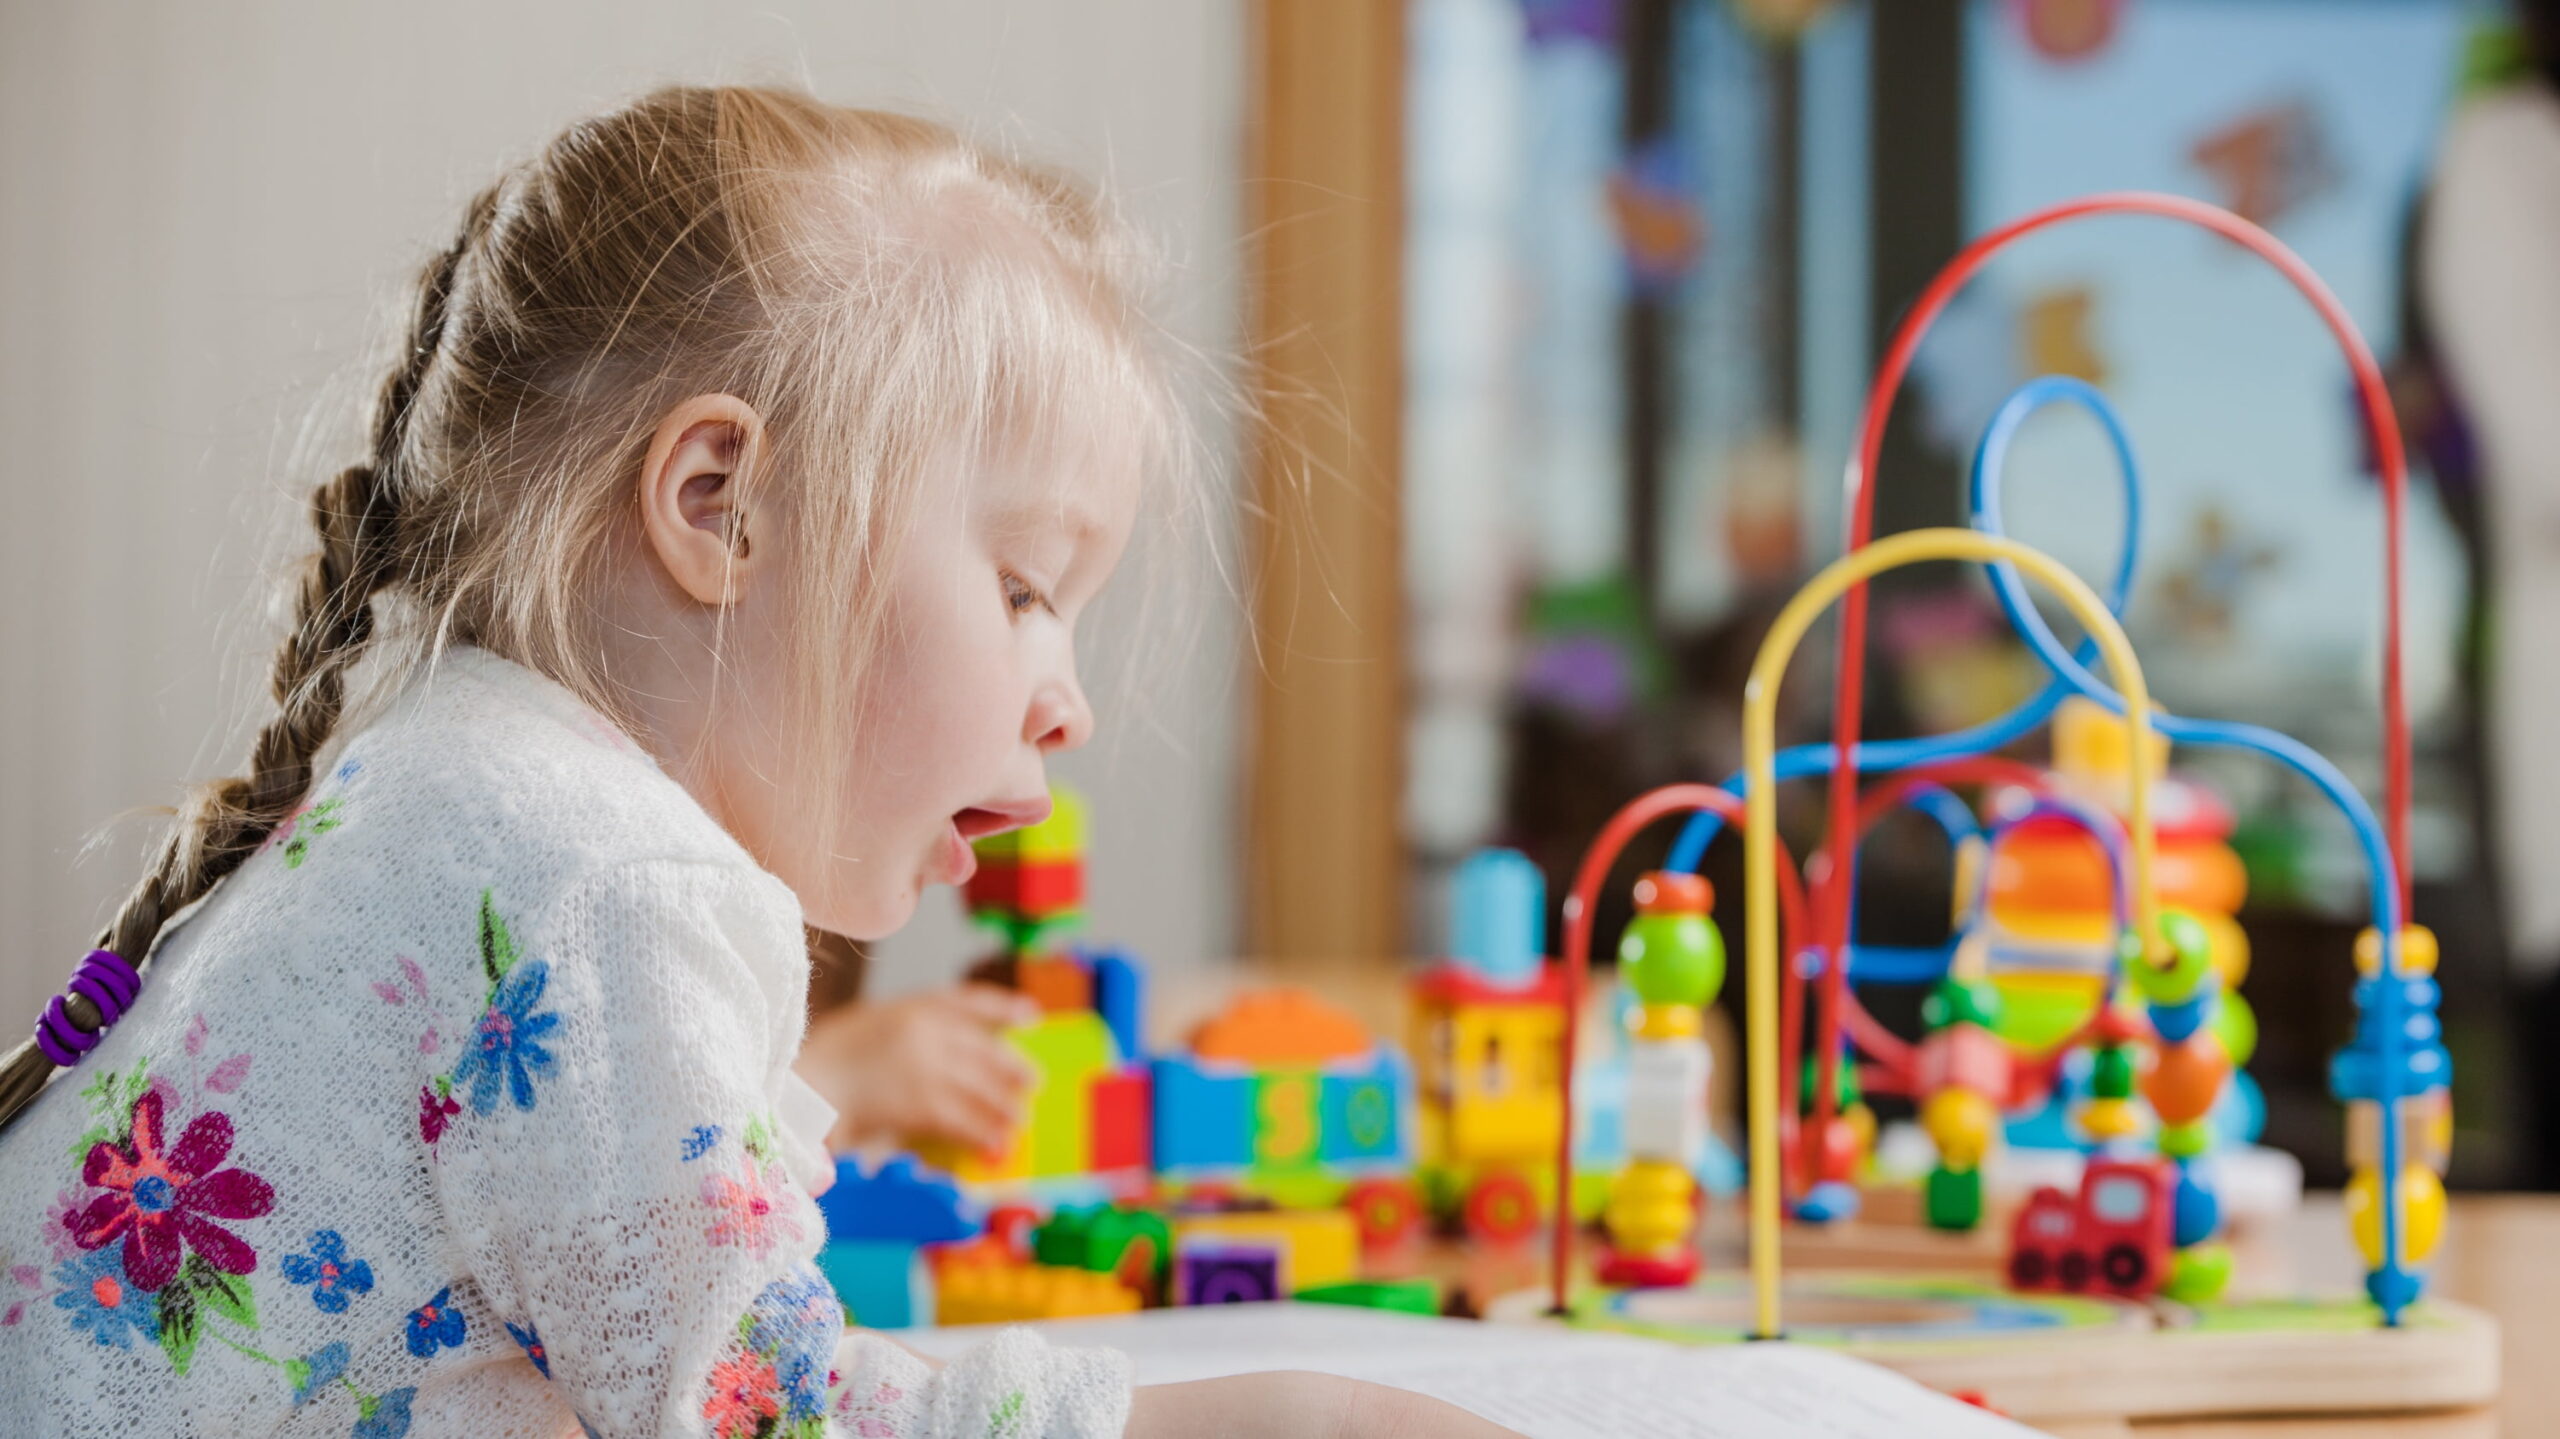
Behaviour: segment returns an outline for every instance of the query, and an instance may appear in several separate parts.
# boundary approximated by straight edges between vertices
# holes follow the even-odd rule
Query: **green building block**
[[[1147,1272],[1160,1283],[1169,1275],[1174,1245],[1171,1231],[1164,1217],[1150,1210],[1095,1204],[1064,1207],[1033,1233],[1033,1255],[1038,1263],[1106,1273],[1119,1273],[1132,1245],[1142,1240],[1148,1244]]]
[[[1318,1286],[1298,1290],[1291,1297],[1299,1301],[1399,1311],[1428,1316],[1438,1316],[1442,1311],[1441,1287],[1438,1281],[1426,1278],[1390,1281],[1361,1281]]]
[[[1091,1081],[1117,1064],[1116,1044],[1102,1018],[1089,1011],[1052,1014],[1011,1033],[1009,1039],[1033,1066],[1037,1079],[1025,1121],[1032,1177],[1085,1173],[1091,1168]]]

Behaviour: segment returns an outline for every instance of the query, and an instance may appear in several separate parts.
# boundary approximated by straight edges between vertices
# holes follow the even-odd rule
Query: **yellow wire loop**
[[[1778,1292],[1780,1267],[1777,998],[1779,966],[1776,902],[1775,703],[1788,662],[1813,622],[1847,589],[1884,571],[1925,560],[2007,561],[2057,595],[2098,645],[2115,685],[2126,699],[2133,755],[2148,754],[2153,726],[2147,688],[2131,644],[2102,601],[2080,578],[2047,554],[2006,538],[1963,529],[1941,528],[1905,532],[1873,543],[1827,566],[1781,610],[1755,660],[1744,694],[1746,889],[1750,1248],[1756,1336],[1770,1339],[1781,1333]],[[2161,943],[2153,881],[2155,848],[2148,767],[2138,764],[2132,770],[2129,812],[2132,894],[2138,931],[2155,951]],[[1835,848],[1852,843],[1847,836],[1833,836]]]

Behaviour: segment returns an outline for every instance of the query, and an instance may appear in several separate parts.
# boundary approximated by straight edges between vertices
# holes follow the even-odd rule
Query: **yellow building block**
[[[1048,817],[1036,825],[1008,831],[975,842],[974,848],[981,859],[1001,862],[1038,863],[1079,858],[1084,854],[1086,838],[1086,810],[1084,800],[1074,791],[1064,786],[1051,786],[1052,811]]]
[[[946,1265],[936,1278],[936,1322],[947,1325],[1014,1322],[1135,1312],[1140,1297],[1112,1275],[1068,1267],[1006,1263],[964,1262]]]
[[[1285,1294],[1303,1288],[1358,1279],[1358,1238],[1356,1224],[1348,1211],[1330,1209],[1252,1211],[1176,1218],[1174,1225],[1177,1250],[1190,1240],[1269,1244],[1280,1252],[1279,1282]]]

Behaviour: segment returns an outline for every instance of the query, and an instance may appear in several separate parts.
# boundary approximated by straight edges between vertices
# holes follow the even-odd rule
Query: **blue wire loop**
[[[1850,753],[1858,773],[1889,773],[1995,750],[2038,728],[2070,694],[2085,696],[2119,717],[2127,711],[2123,697],[2089,670],[2096,646],[2085,638],[2076,650],[2066,649],[2035,607],[2015,566],[2001,560],[1989,566],[1994,593],[2004,614],[2052,677],[2037,694],[2006,715],[1946,736],[1861,742]],[[2329,760],[2292,737],[2255,725],[2163,714],[2153,716],[2153,729],[2173,743],[2244,751],[2271,759],[2305,779],[2348,821],[2365,860],[2371,900],[2370,921],[2382,943],[2380,974],[2387,980],[2399,974],[2401,919],[2394,861],[2381,825],[2363,796]],[[2117,564],[2102,598],[2111,614],[2122,614],[2138,563],[2142,508],[2139,468],[2129,436],[2113,406],[2092,385],[2066,375],[2030,379],[2003,402],[1983,434],[1971,467],[1970,500],[1974,528],[2004,538],[1999,486],[2008,451],[2021,427],[2038,410],[2058,402],[2076,405],[2099,422],[2115,454],[2126,514]],[[2392,1327],[2420,1290],[2420,1279],[2403,1265],[2397,1188],[2401,1166],[2400,1101],[2410,1093],[2402,1067],[2404,986],[2387,981],[2374,986],[2379,1008],[2382,1265],[2367,1275],[2367,1289]],[[1665,868],[1694,873],[1721,825],[1720,817],[1704,811],[1694,814],[1678,835]],[[1775,778],[1780,782],[1832,773],[1835,746],[1818,743],[1792,747],[1776,755]],[[1721,786],[1739,795],[1745,780],[1737,773]]]

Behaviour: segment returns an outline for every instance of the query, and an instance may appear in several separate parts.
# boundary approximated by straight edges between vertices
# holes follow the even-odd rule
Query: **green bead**
[[[1932,1169],[1925,1184],[1925,1221],[1933,1228],[1951,1231],[1970,1231],[1980,1224],[1984,1210],[1982,1174],[1979,1169],[1954,1170],[1942,1165]]]
[[[2168,1277],[2162,1291],[2165,1297],[2182,1304],[2201,1305],[2214,1301],[2228,1284],[2233,1266],[2232,1252],[2225,1243],[2203,1243],[2179,1251],[2173,1256]]]
[[[2091,1092],[2094,1097],[2108,1099],[2123,1099],[2131,1097],[2135,1090],[2136,1068],[2133,1052],[2125,1045],[2106,1045],[2095,1050],[2091,1080]]]
[[[2205,1026],[2220,1039],[2235,1068],[2245,1066],[2254,1052],[2259,1033],[2257,1021],[2252,1008],[2237,990],[2225,990]]]
[[[1696,1006],[1713,1003],[1723,981],[1726,959],[1722,936],[1704,914],[1663,912],[1638,915],[1623,932],[1617,953],[1621,976],[1644,1004]]]
[[[2136,989],[2153,1005],[2177,1005],[2194,998],[2214,977],[2207,932],[2193,916],[2175,911],[2163,912],[2158,928],[2169,952],[2165,966],[2145,954],[2129,960],[2128,973]]]
[[[1833,1090],[1835,1114],[1843,1113],[1862,1101],[1863,1093],[1857,1079],[1857,1064],[1845,1053],[1835,1065]],[[1799,1112],[1806,1114],[1812,1113],[1812,1100],[1818,1089],[1818,1069],[1816,1057],[1808,1054],[1803,1061],[1799,1086]]]
[[[1988,1030],[1996,1030],[2001,1016],[2002,998],[1998,990],[1987,981],[1949,977],[1939,982],[1923,1002],[1922,1017],[1925,1026],[1933,1032],[1959,1022],[1970,1022]]]
[[[2163,1125],[2158,1133],[2158,1146],[2162,1153],[2177,1159],[2192,1159],[2203,1155],[2213,1147],[2214,1137],[2210,1119],[2199,1119],[2183,1123]]]

